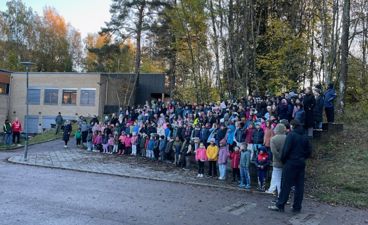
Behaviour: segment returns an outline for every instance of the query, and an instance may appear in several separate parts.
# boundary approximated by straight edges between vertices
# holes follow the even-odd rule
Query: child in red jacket
[[[239,168],[240,158],[240,153],[239,148],[240,147],[236,146],[230,156],[231,162],[232,174],[233,178],[233,182],[236,182],[240,180],[240,172]]]

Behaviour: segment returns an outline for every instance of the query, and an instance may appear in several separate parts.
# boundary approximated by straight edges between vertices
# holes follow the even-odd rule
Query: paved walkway
[[[190,184],[233,189],[238,189],[235,183],[220,181],[214,178],[197,178],[196,170],[185,170],[177,167],[170,163],[148,160],[141,157],[125,156],[120,156],[91,152],[75,148],[63,149],[61,144],[59,150],[54,147],[50,151],[34,153],[30,151],[27,162],[23,160],[23,155],[19,155],[13,156],[8,159],[9,162],[36,166],[66,169],[88,172],[138,178],[163,181]],[[44,148],[55,142],[51,142],[48,144],[43,144]]]

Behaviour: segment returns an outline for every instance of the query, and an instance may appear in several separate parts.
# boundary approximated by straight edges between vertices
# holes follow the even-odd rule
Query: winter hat
[[[258,149],[259,153],[260,151],[267,152],[267,148],[265,146],[262,146],[258,147]]]
[[[215,138],[211,138],[210,141],[211,143],[215,143]]]

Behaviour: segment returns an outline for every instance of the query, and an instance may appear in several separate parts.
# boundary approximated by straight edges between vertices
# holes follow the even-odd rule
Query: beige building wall
[[[40,73],[29,73],[29,89],[40,89],[40,105],[29,105],[29,114],[31,119],[39,118],[41,124],[44,118],[54,118],[60,111],[65,119],[73,119],[80,115],[87,116],[99,115],[101,111],[100,108],[100,73],[54,73],[42,72]],[[12,79],[10,91],[10,115],[11,119],[18,117],[23,122],[26,112],[26,73],[12,73]],[[93,106],[85,106],[80,104],[81,94],[81,90],[95,90],[95,102]],[[58,105],[49,105],[44,103],[45,89],[58,89]],[[62,100],[63,90],[77,90],[76,105],[68,105],[62,104]]]
[[[0,93],[0,123],[3,124],[8,115],[9,98],[9,96],[7,95],[1,95]],[[2,131],[2,130],[0,131],[1,133]]]

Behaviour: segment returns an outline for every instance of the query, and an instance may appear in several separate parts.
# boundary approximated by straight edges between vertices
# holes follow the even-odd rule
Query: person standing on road
[[[281,185],[282,169],[283,165],[281,161],[281,156],[284,145],[286,138],[286,126],[281,123],[276,126],[274,130],[275,134],[275,136],[271,138],[270,145],[273,159],[272,161],[273,165],[273,169],[272,171],[270,187],[269,188],[266,192],[272,194],[276,191],[277,191],[277,197],[280,193],[281,189]]]
[[[55,135],[57,135],[61,129],[62,126],[64,121],[62,115],[61,117],[61,112],[59,112],[55,119],[56,126],[56,130]]]
[[[216,163],[218,158],[218,154],[219,150],[217,145],[215,145],[215,138],[211,138],[210,140],[210,144],[207,148],[206,154],[207,154],[208,161],[209,165],[209,169],[208,176],[213,177],[217,177],[217,170]]]
[[[284,165],[282,173],[281,193],[280,194],[277,203],[273,206],[269,206],[270,210],[283,212],[285,204],[287,203],[292,186],[295,186],[293,209],[293,212],[297,213],[301,211],[304,191],[304,181],[306,162],[305,164],[306,159],[310,157],[312,150],[311,145],[308,139],[304,134],[303,128],[298,121],[293,120],[291,123],[291,131],[286,138],[283,150],[281,156],[281,161]]]
[[[63,133],[63,138],[64,144],[65,142],[64,148],[65,148],[69,147],[67,145],[70,138],[71,132],[72,132],[72,128],[71,124],[69,120],[68,119],[65,123]]]
[[[9,145],[8,146],[12,144],[12,124],[10,123],[8,119],[6,119],[4,125],[3,124],[4,139],[5,145]]]
[[[19,145],[20,143],[20,134],[22,130],[22,127],[21,123],[18,118],[15,118],[15,120],[12,124],[13,143]]]

